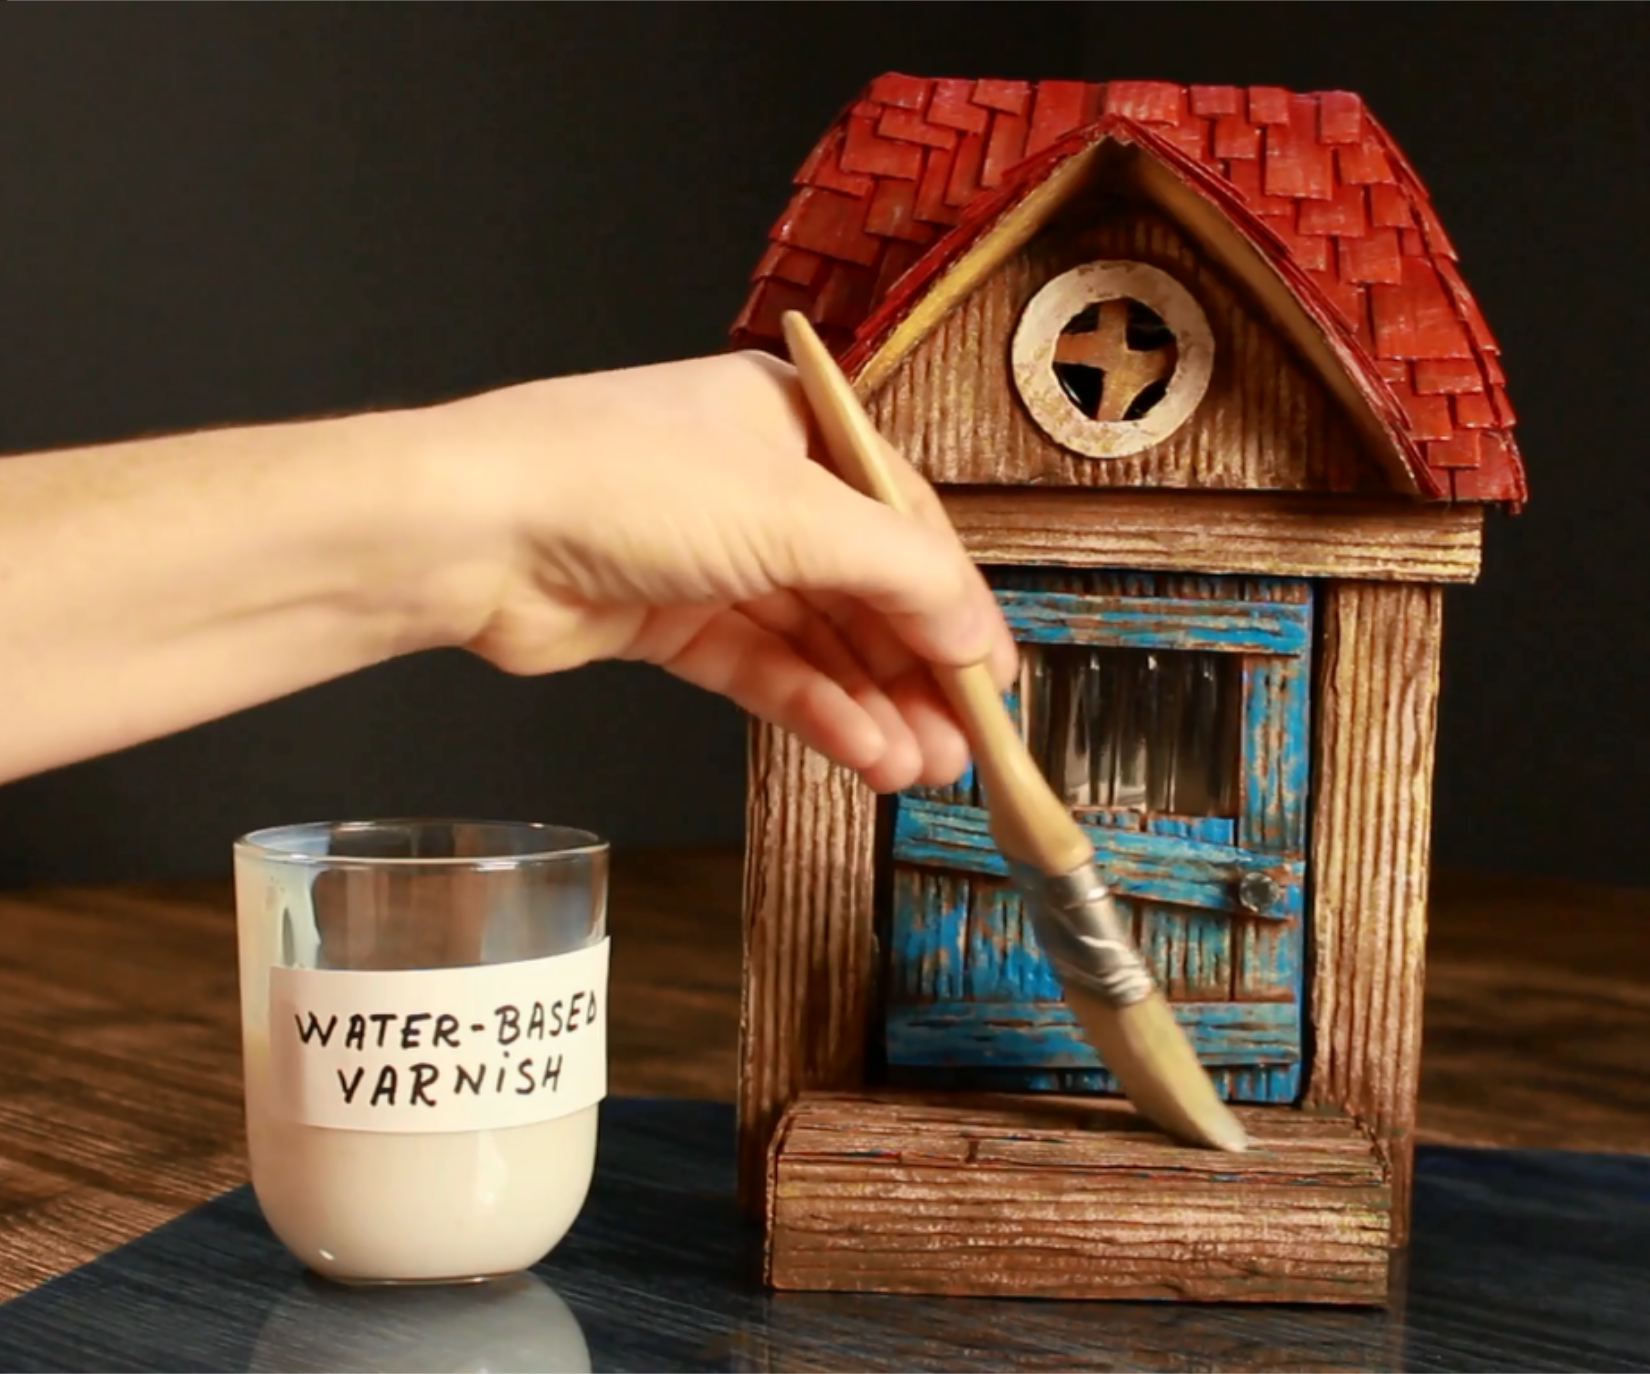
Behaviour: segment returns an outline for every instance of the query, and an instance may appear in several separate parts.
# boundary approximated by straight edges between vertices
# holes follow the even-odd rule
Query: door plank
[[[1015,889],[1005,882],[979,878],[957,880],[971,887],[966,955],[968,962],[964,985],[967,997],[986,1003],[1036,1002],[1058,1000],[1062,993],[1058,981],[1036,942]]]
[[[1299,659],[1254,659],[1246,663],[1244,675],[1245,751],[1238,839],[1242,848],[1299,855],[1304,851],[1308,797],[1309,745],[1306,665]],[[1287,920],[1243,919],[1236,924],[1233,996],[1239,1001],[1301,996],[1304,976],[1303,911],[1295,909]]]
[[[1064,1001],[1003,1004],[959,1000],[890,1004],[887,1017],[888,1063],[911,1067],[942,1067],[964,1065],[1042,1070],[1099,1068],[1101,1063]],[[1300,1057],[1300,1008],[1294,1003],[1237,1003],[1221,1001],[1171,1003],[1174,1016],[1189,1037],[1201,1061],[1212,1067],[1295,1063]]]
[[[964,944],[969,893],[967,878],[897,867],[893,875],[892,970],[889,994],[898,999],[944,1000],[963,996],[968,958]]]
[[[1297,1062],[1292,1064],[1264,1066],[1256,1068],[1231,1068],[1216,1071],[1215,1079],[1217,1089],[1227,1100],[1284,1105],[1294,1104],[1299,1098],[1302,1080],[1302,1065]]]
[[[1261,919],[1275,924],[1298,918],[1303,908],[1304,861],[1194,839],[1086,826],[1105,879],[1119,897],[1220,911],[1237,911],[1237,886],[1244,873],[1265,872],[1280,886],[1279,900]],[[987,811],[980,808],[942,806],[916,799],[901,798],[894,820],[892,857],[896,863],[1005,877],[1007,868],[991,836]]]
[[[1308,648],[1310,617],[1306,606],[1276,603],[1143,597],[1108,600],[1057,592],[999,591],[998,600],[1016,640],[1025,643],[1049,643],[1287,655],[1302,655]]]
[[[1232,995],[1234,950],[1233,923],[1228,916],[1207,914],[1192,909],[1143,903],[1141,907],[1141,949],[1168,999],[1175,1001],[1222,1000]],[[1150,818],[1148,829],[1152,834],[1230,844],[1231,824],[1225,817],[1189,818],[1160,816]]]
[[[1256,656],[1245,662],[1243,675],[1244,757],[1238,843],[1246,848],[1299,854],[1304,851],[1309,782],[1308,677],[1303,659]]]

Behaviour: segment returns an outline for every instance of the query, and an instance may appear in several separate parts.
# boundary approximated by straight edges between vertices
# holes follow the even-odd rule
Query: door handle
[[[1263,872],[1248,872],[1241,877],[1238,888],[1239,904],[1246,910],[1256,914],[1263,914],[1276,905],[1282,895],[1282,888],[1272,876]]]

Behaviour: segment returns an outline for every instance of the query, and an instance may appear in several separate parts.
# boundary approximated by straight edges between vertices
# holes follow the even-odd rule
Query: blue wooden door
[[[1311,615],[1311,585],[1302,581],[1097,572],[998,570],[991,579],[1022,649],[1024,670],[1008,702],[1041,766],[1092,836],[1105,876],[1122,902],[1142,952],[1223,1094],[1233,1101],[1289,1102],[1301,1084]],[[885,897],[880,911],[882,1048],[891,1083],[1012,1090],[1115,1091],[1115,1086],[1069,1015],[995,850],[973,775],[946,789],[913,789],[892,799]]]

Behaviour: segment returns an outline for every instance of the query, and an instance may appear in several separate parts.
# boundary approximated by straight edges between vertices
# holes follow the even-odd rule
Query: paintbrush
[[[985,793],[992,836],[1025,903],[1037,940],[1061,982],[1066,1002],[1102,1061],[1139,1112],[1168,1133],[1190,1143],[1233,1151],[1247,1147],[1245,1132],[1220,1097],[1135,947],[1096,865],[1093,844],[1036,765],[1014,725],[984,663],[958,668],[935,664],[933,673],[965,728]],[[782,319],[788,349],[829,454],[843,478],[861,492],[902,513],[914,513],[885,460],[884,442],[836,363],[804,316],[790,311]]]

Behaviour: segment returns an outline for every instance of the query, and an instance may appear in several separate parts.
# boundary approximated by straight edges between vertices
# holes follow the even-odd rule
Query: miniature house
[[[734,345],[782,352],[781,312],[811,317],[883,431],[937,487],[965,542],[996,588],[1024,655],[1011,707],[1039,763],[1087,827],[1140,945],[1202,1060],[1254,1139],[1240,1157],[1178,1146],[1131,1114],[1071,1019],[1004,874],[973,781],[881,798],[783,732],[756,726],[750,760],[740,1101],[741,1197],[765,1229],[768,1280],[775,1288],[1380,1303],[1408,1229],[1443,587],[1477,578],[1485,508],[1520,508],[1527,493],[1496,349],[1416,172],[1356,95],[1144,82],[933,80],[887,74],[844,110],[803,164],[733,331]]]

